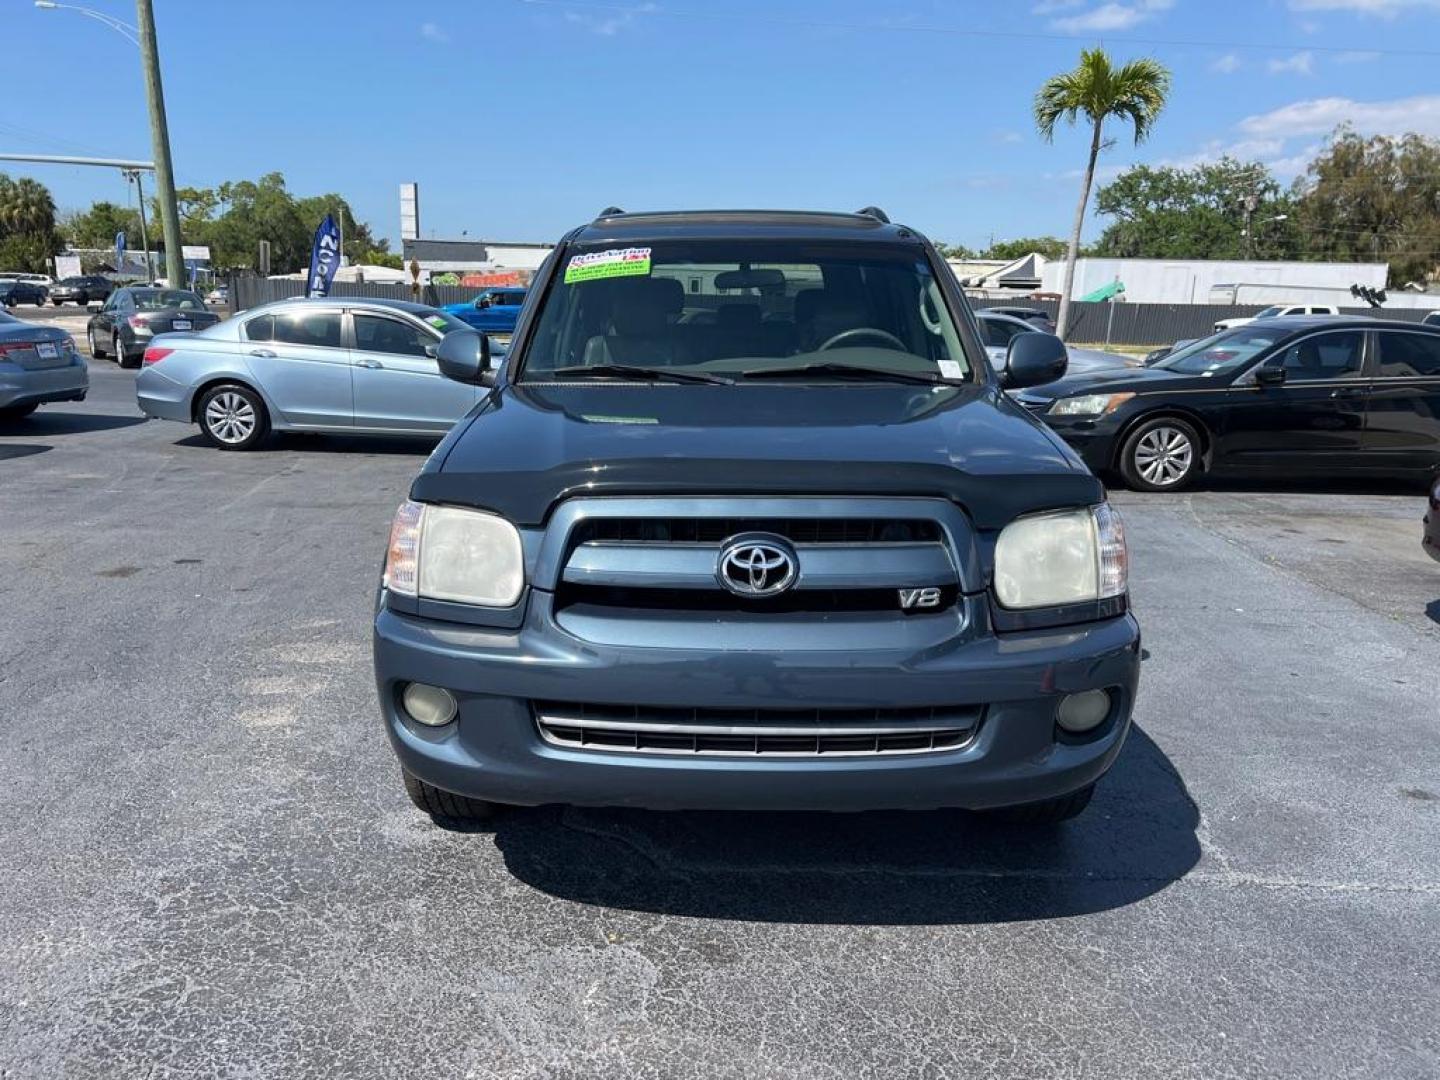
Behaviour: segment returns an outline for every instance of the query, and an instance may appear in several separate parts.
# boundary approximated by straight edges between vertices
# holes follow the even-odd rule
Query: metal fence
[[[1110,343],[1115,345],[1156,346],[1209,335],[1218,319],[1253,315],[1262,309],[1262,305],[1210,305],[1076,302],[1071,305],[1071,324],[1067,339],[1075,343]],[[302,296],[305,288],[304,280],[235,276],[231,281],[231,310],[238,311],[272,301]],[[416,297],[409,285],[336,283],[332,295],[411,300]],[[420,288],[418,301],[434,306],[465,302],[483,290],[475,287],[426,285]],[[1042,310],[1055,318],[1059,302],[1021,299],[972,299],[971,304],[978,309],[995,306],[1020,306]],[[1375,309],[1367,308],[1341,308],[1343,313],[1416,321],[1425,315],[1424,309]]]
[[[1212,305],[1076,302],[1071,304],[1071,319],[1067,340],[1076,343],[1109,343],[1117,345],[1168,345],[1178,340],[1199,338],[1210,334],[1217,320],[1254,315],[1263,309],[1263,305]],[[1423,309],[1395,308],[1340,308],[1341,313],[1418,322],[1426,313]],[[1018,306],[1043,310],[1053,319],[1058,314],[1058,302],[1020,299],[976,299],[971,301],[976,310],[996,306]]]

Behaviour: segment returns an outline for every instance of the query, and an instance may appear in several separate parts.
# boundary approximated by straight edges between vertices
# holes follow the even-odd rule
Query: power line
[[[868,33],[875,32],[939,34],[987,39],[1006,39],[1092,42],[1102,34],[982,29],[910,22],[858,22],[735,13],[721,10],[707,11],[579,0],[517,0],[525,5],[620,15],[678,19],[690,19],[784,26],[805,29],[836,29]],[[1346,54],[1362,52],[1393,56],[1440,57],[1440,49],[1391,49],[1352,44],[1344,46],[1325,46],[1308,43],[1261,43],[1253,40],[1237,41],[1184,39],[1132,36],[1105,36],[1106,41],[1113,44],[1205,49],[1241,49],[1266,52],[1289,52],[1303,50],[1315,53]]]

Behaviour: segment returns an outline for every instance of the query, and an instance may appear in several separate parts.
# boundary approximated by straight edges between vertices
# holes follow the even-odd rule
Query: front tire
[[[1179,491],[1190,485],[1202,471],[1201,440],[1195,427],[1186,421],[1169,417],[1161,417],[1141,423],[1129,436],[1122,447],[1119,464],[1122,475],[1130,487],[1138,491],[1161,492]]]
[[[992,816],[998,820],[1021,825],[1045,825],[1056,824],[1076,817],[1086,809],[1094,793],[1095,785],[1092,783],[1082,788],[1063,796],[1037,802],[999,809],[991,812]]]
[[[132,369],[140,366],[141,355],[132,354],[126,352],[123,341],[117,333],[112,338],[113,355],[121,368]]]
[[[104,359],[108,354],[100,346],[93,328],[87,329],[87,337],[92,357],[98,359]]]
[[[416,807],[441,824],[473,825],[491,820],[497,813],[498,808],[496,804],[451,793],[428,784],[406,771],[402,771],[405,790]]]
[[[262,399],[252,389],[236,384],[223,384],[209,390],[203,395],[196,408],[196,419],[204,436],[214,447],[224,450],[249,450],[259,444],[269,430],[268,414]]]

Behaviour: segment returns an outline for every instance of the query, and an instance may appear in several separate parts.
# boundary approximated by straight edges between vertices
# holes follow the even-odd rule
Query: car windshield
[[[785,369],[810,368],[796,377],[819,382],[864,377],[969,379],[972,372],[943,294],[922,251],[912,247],[795,241],[701,240],[636,245],[593,245],[569,249],[545,299],[539,322],[521,364],[524,379],[545,379],[562,369],[567,377],[586,367],[606,369],[643,367],[672,372],[745,378]]]
[[[77,277],[69,277],[71,278],[66,278],[59,282],[60,285],[67,286],[77,286],[86,284],[85,279]]]
[[[181,290],[142,289],[132,291],[132,295],[138,310],[159,310],[173,308],[184,310],[204,310],[205,306],[201,297],[197,293]]]
[[[1278,316],[1282,312],[1283,307],[1279,305],[1273,305],[1263,309],[1254,316],[1257,318],[1261,318]]]
[[[1239,368],[1284,336],[1288,331],[1277,329],[1266,329],[1247,326],[1226,331],[1192,343],[1157,362],[1153,368],[1173,371],[1180,374],[1211,375],[1226,373]]]

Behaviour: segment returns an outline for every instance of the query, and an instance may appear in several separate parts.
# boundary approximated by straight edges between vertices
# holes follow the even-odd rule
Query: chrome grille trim
[[[538,732],[545,743],[556,747],[603,752],[658,754],[700,757],[823,758],[938,753],[962,749],[974,739],[984,710],[970,706],[897,709],[736,710],[596,705],[538,702],[533,705]]]

